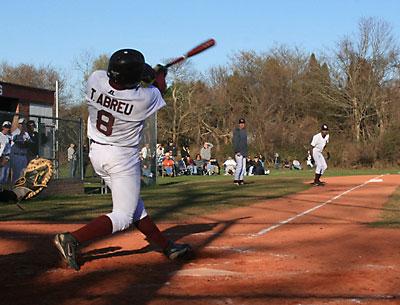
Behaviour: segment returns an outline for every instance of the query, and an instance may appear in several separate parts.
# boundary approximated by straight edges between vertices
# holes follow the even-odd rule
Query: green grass
[[[395,192],[392,195],[388,202],[384,205],[383,210],[381,213],[378,221],[371,223],[372,226],[377,227],[385,227],[400,228],[400,188],[397,188]]]
[[[238,187],[232,184],[233,177],[223,176],[187,176],[158,178],[157,185],[151,187],[143,188],[141,195],[145,202],[146,208],[151,216],[157,220],[171,221],[176,220],[188,220],[192,217],[199,215],[205,215],[218,211],[247,205],[269,199],[276,198],[304,190],[310,186],[303,182],[313,179],[313,170],[292,171],[288,170],[272,170],[270,176],[255,176],[246,178],[248,184],[243,187]],[[60,196],[41,200],[37,199],[28,201],[24,205],[26,211],[21,211],[14,205],[0,205],[0,220],[24,220],[54,222],[85,222],[98,215],[109,212],[111,208],[111,195],[86,194],[73,196]],[[326,176],[369,175],[378,175],[384,173],[398,173],[398,170],[376,170],[372,169],[356,170],[329,169]],[[391,218],[384,218],[386,222],[381,224],[398,224],[400,220],[400,214],[396,214]],[[92,181],[93,185],[97,187],[96,181]],[[400,200],[400,191],[397,195]]]
[[[328,169],[323,176],[326,177],[346,176],[363,175],[369,175],[392,174],[399,174],[399,168],[389,169],[372,169],[367,168],[354,170],[355,169],[329,168]],[[312,180],[314,173],[314,169],[307,169],[299,171],[295,170],[279,169],[281,170],[271,170],[270,176],[273,177],[277,176],[284,177],[304,177],[305,179]]]
[[[259,176],[247,178],[248,184],[243,187],[238,187],[232,184],[232,177],[220,176],[207,176],[191,177],[184,176],[172,178],[168,177],[159,179],[156,186],[144,188],[141,194],[145,202],[146,208],[155,220],[187,220],[196,215],[202,215],[221,210],[247,205],[264,200],[279,197],[304,190],[310,186],[303,183],[304,179],[300,177]],[[47,199],[26,201],[24,205],[26,211],[21,211],[14,205],[4,205],[0,207],[0,220],[27,220],[53,222],[80,222],[89,220],[95,216],[111,211],[111,195],[87,195],[51,197]]]

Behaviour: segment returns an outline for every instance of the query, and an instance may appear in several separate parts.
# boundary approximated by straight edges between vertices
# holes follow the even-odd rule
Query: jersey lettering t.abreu
[[[317,133],[319,134],[314,135],[311,143],[311,147],[312,145],[317,151],[322,152],[327,143],[329,143],[329,134],[326,135],[325,138],[323,137],[321,133]]]
[[[98,143],[127,147],[136,147],[139,145],[144,124],[144,120],[161,108],[165,106],[165,102],[157,88],[153,86],[146,88],[139,87],[134,89],[120,90],[114,89],[109,83],[109,79],[106,71],[99,70],[92,73],[88,79],[86,91],[86,97],[89,115],[88,122],[88,137]]]

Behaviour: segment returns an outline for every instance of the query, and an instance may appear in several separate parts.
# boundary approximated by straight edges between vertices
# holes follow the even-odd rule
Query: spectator
[[[165,156],[164,160],[162,161],[163,173],[165,173],[165,175],[172,177],[174,176],[174,169],[175,163],[173,159],[171,158],[169,153],[166,153]]]
[[[217,159],[211,159],[210,161],[213,166],[214,164],[214,169],[215,173],[219,175],[220,173],[221,168]]]
[[[224,167],[224,171],[225,175],[234,175],[236,167],[236,163],[234,159],[233,161],[233,158],[229,156],[227,160],[223,163]]]
[[[4,186],[8,184],[9,173],[10,165],[11,141],[11,122],[8,121],[4,121],[2,125],[2,129],[0,133],[0,184],[4,189]]]
[[[279,169],[280,167],[281,161],[280,157],[278,153],[275,153],[274,156],[274,165],[275,169]]]
[[[77,165],[77,153],[75,149],[75,144],[71,143],[67,151],[67,156],[69,164],[70,172],[70,176],[71,178],[75,178]]]
[[[178,162],[177,163],[178,175],[189,175],[190,173],[183,158],[179,158]]]
[[[197,170],[197,174],[199,175],[203,175],[204,173],[204,169],[205,163],[203,159],[201,158],[200,154],[197,154],[195,160],[193,161],[195,166],[196,166]]]
[[[142,148],[140,152],[141,160],[142,160],[142,164],[150,165],[151,161],[151,155],[150,144],[148,143],[146,143]]]
[[[169,139],[165,150],[167,152],[171,152],[170,158],[171,157],[177,157],[177,149],[176,144],[171,140],[173,139]]]
[[[292,161],[292,165],[291,169],[296,170],[301,170],[302,168],[301,163],[297,160],[296,159]]]
[[[147,143],[142,147],[141,152],[141,153],[143,160],[147,160],[151,158],[150,144],[148,143]]]
[[[203,145],[203,146],[200,151],[200,153],[201,159],[205,161],[206,162],[210,161],[211,157],[211,149],[213,148],[213,144],[206,142]]]
[[[185,145],[183,145],[181,152],[182,159],[183,157],[184,159],[189,156],[190,158],[190,151],[189,146]]]
[[[152,174],[151,170],[147,164],[143,164],[142,169],[142,176],[146,177],[147,178],[152,178],[153,176],[153,172]]]
[[[157,144],[156,151],[156,157],[159,158],[160,156],[164,156],[164,144]]]
[[[27,123],[27,132],[30,138],[30,142],[28,144],[28,150],[27,154],[28,162],[33,159],[38,157],[39,155],[39,135],[37,131],[35,131],[36,125],[35,121],[30,119]]]
[[[290,163],[287,159],[285,159],[283,165],[284,168],[289,169],[291,168]]]
[[[265,158],[261,153],[259,154],[258,155],[259,161],[261,162],[263,167],[265,168]]]
[[[245,175],[249,176],[253,176],[254,175],[253,171],[254,167],[254,160],[253,160],[249,157],[247,157],[246,160],[246,170]]]
[[[217,160],[215,159],[210,159],[210,161],[206,163],[206,171],[207,175],[214,175],[219,174],[219,165]]]
[[[254,157],[253,166],[253,174],[256,175],[263,175],[267,174],[267,172],[264,167],[263,163],[259,157],[260,156],[256,156]]]
[[[28,133],[26,132],[26,128],[25,119],[22,118],[18,120],[18,127],[12,133],[12,143],[10,159],[12,175],[12,184],[14,184],[16,180],[22,176],[23,172],[26,167],[28,163],[28,156],[27,158],[28,151],[28,146],[30,142],[30,138]]]
[[[18,118],[18,124],[17,128],[14,129],[11,134],[14,136],[15,134],[19,134],[24,127],[25,121],[25,119],[24,118],[20,118],[19,120]]]
[[[185,160],[186,166],[188,170],[190,175],[197,175],[197,168],[194,163],[193,159],[190,158],[190,156],[187,156]]]
[[[156,161],[157,171],[161,177],[163,175],[162,168],[162,162],[164,158],[165,151],[164,144],[157,144],[156,147]]]

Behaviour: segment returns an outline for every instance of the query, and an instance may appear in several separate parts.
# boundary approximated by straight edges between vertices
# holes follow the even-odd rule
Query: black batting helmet
[[[110,58],[107,73],[108,76],[112,81],[126,89],[134,88],[138,82],[140,82],[144,67],[145,61],[144,57],[142,53],[136,50],[132,49],[121,49],[112,54]]]

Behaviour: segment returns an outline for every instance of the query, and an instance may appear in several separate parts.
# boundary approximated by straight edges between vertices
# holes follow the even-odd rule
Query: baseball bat
[[[208,40],[193,48],[185,54],[179,57],[172,60],[165,65],[166,68],[170,67],[174,65],[183,61],[188,58],[198,54],[202,52],[215,45],[215,43],[216,43],[214,39],[208,39]]]

